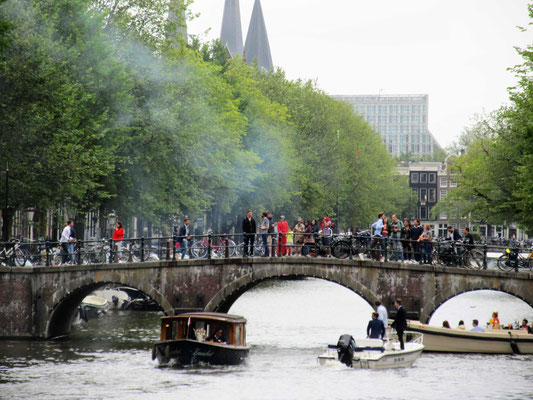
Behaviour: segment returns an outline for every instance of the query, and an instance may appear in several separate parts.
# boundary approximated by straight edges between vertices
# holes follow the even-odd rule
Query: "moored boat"
[[[462,353],[510,354],[533,354],[533,335],[521,330],[494,329],[483,332],[475,332],[468,330],[449,328],[445,328],[427,325],[417,321],[408,321],[408,329],[423,334],[423,342],[426,351],[439,352]]]
[[[87,321],[90,319],[99,317],[104,315],[109,309],[109,302],[105,298],[98,296],[94,295],[90,295],[85,297],[79,307],[79,315],[82,320]]]
[[[160,341],[154,344],[152,359],[157,359],[160,365],[176,364],[182,366],[194,365],[200,363],[205,363],[213,365],[236,365],[242,363],[248,355],[250,347],[246,343],[246,319],[240,316],[219,313],[201,312],[195,312],[161,318],[161,336]]]
[[[424,349],[422,342],[422,335],[415,333],[406,332],[406,341],[402,350],[399,342],[391,340],[369,339],[359,339],[355,340],[349,335],[342,335],[339,339],[337,345],[329,345],[325,353],[321,354],[318,358],[318,362],[322,365],[331,365],[340,362],[350,367],[360,369],[383,369],[411,367],[416,360],[421,354]]]

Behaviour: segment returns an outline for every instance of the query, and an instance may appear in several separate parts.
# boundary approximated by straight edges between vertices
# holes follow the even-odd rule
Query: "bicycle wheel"
[[[333,247],[332,252],[334,256],[335,257],[339,259],[346,259],[349,257],[350,253],[350,245],[348,242],[344,241],[340,241],[336,243],[335,243]]]
[[[190,251],[194,259],[195,258],[206,258],[207,256],[207,245],[202,241],[197,241],[192,244]]]
[[[463,261],[466,268],[475,270],[479,270],[483,269],[484,265],[484,256],[482,252],[474,250],[475,251],[468,252],[464,254],[464,256]]]
[[[506,254],[504,254],[499,257],[497,261],[497,265],[500,270],[508,272],[513,270],[514,268],[512,264],[509,259],[508,255]]]
[[[234,241],[230,239],[229,238],[227,242],[229,257],[234,257],[236,253],[236,247],[237,247]]]
[[[15,248],[15,265],[20,267],[25,265],[26,261],[26,258],[23,251],[19,248]]]

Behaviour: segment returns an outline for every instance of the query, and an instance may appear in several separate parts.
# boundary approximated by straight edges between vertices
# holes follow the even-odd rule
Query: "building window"
[[[410,122],[409,119],[409,115],[401,115],[400,118],[400,123],[404,124],[408,124]]]
[[[414,188],[413,190],[412,188],[413,193],[417,200],[418,202],[418,189]]]
[[[420,173],[420,183],[427,183],[427,174],[425,173]]]
[[[401,114],[409,114],[410,112],[410,106],[408,105],[402,105],[401,104],[400,109]]]
[[[421,207],[420,208],[420,219],[424,220],[427,219],[427,208],[423,206]]]
[[[368,105],[367,108],[367,112],[370,114],[375,114],[376,110],[376,107],[373,105]]]
[[[434,173],[429,173],[428,176],[428,183],[432,184],[436,183],[436,174]]]
[[[389,113],[398,113],[398,106],[396,105],[389,105]]]
[[[411,175],[411,183],[418,183],[419,181],[419,174],[416,172],[412,172]]]
[[[445,196],[446,198],[447,192],[447,190],[441,189],[440,192],[440,200],[442,200]]]
[[[424,204],[427,200],[427,189],[425,188],[421,188],[420,191],[420,200],[421,204],[423,202]]]
[[[435,203],[436,201],[436,189],[432,188],[431,188],[429,189],[428,190],[428,202]]]
[[[381,113],[385,114],[383,113],[387,113],[387,105],[379,105],[378,110],[379,108],[379,112],[381,115]]]
[[[453,181],[455,180],[450,180],[450,187],[457,187],[457,182]]]
[[[446,177],[441,177],[440,180],[440,187],[442,188],[446,188],[448,185],[448,178]]]
[[[442,238],[447,236],[447,224],[439,224],[439,227],[438,236]],[[446,217],[442,218],[441,216],[441,219],[446,219]],[[442,212],[441,215],[443,214]]]

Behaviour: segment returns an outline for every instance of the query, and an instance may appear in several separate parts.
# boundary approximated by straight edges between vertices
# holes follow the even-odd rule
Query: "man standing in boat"
[[[397,312],[391,327],[395,329],[397,333],[400,344],[401,349],[404,350],[404,341],[403,336],[404,332],[407,328],[406,312],[402,305],[401,299],[397,299],[394,304],[397,310]]]
[[[380,300],[376,300],[374,304],[377,307],[378,319],[382,321],[384,325],[385,329],[388,325],[388,316],[387,309],[382,304]]]
[[[367,337],[373,339],[383,339],[385,335],[385,327],[382,321],[378,318],[379,314],[377,312],[373,312],[372,314],[372,318],[369,322],[367,328]]]

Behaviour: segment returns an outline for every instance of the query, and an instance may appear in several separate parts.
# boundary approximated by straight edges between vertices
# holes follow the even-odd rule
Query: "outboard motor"
[[[342,363],[351,368],[354,353],[355,349],[355,342],[352,336],[348,334],[345,334],[340,336],[337,344],[337,348],[338,360]]]

